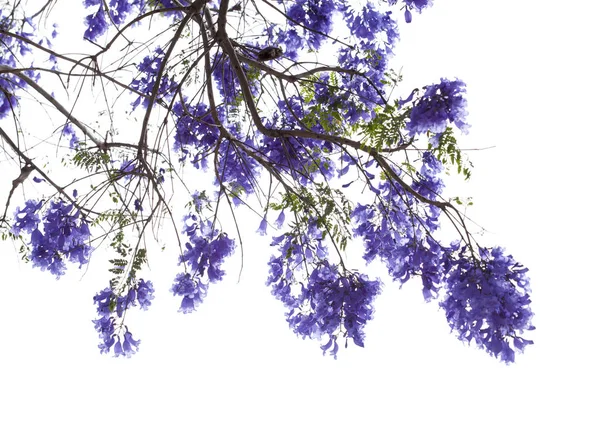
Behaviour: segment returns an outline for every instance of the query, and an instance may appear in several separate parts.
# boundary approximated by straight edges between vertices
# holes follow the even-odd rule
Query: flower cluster
[[[240,149],[238,143],[228,140],[224,140],[219,146],[218,158],[216,170],[215,184],[219,187],[226,186],[231,197],[235,205],[239,205],[243,196],[254,192],[259,168],[257,162],[252,158],[248,156],[246,152]],[[252,142],[248,138],[245,142]]]
[[[64,274],[66,269],[65,259],[79,263],[80,267],[88,262],[91,249],[89,244],[90,232],[87,222],[82,216],[80,211],[73,212],[74,207],[60,199],[56,201],[51,201],[41,220],[38,215],[42,202],[37,203],[31,200],[27,201],[24,209],[17,209],[15,216],[15,224],[12,231],[16,234],[25,231],[31,234],[31,248],[30,259],[34,265],[44,270],[48,270],[58,278]],[[43,229],[40,230],[38,225],[43,221]]]
[[[382,105],[386,103],[384,96],[386,79],[385,74],[390,59],[393,55],[392,47],[399,37],[397,25],[389,12],[380,12],[369,3],[361,9],[357,10],[346,4],[339,7],[343,14],[343,18],[351,32],[356,39],[356,46],[344,46],[338,52],[338,63],[340,67],[360,72],[359,75],[341,74],[341,81],[345,100],[344,111],[344,117],[350,124],[354,123],[360,118],[370,118],[375,105]],[[347,97],[346,93],[352,93],[351,97]]]
[[[352,339],[357,346],[364,347],[364,326],[373,316],[373,301],[380,291],[381,284],[380,280],[369,280],[366,275],[345,272],[341,273],[338,266],[331,264],[326,260],[316,266],[311,273],[301,294],[296,300],[294,311],[290,311],[288,318],[291,327],[300,335],[312,337],[329,336],[329,341],[322,347],[325,352],[333,340],[333,353],[335,357],[336,338],[340,335],[348,339]]]
[[[521,352],[525,346],[534,343],[519,336],[525,331],[535,329],[531,324],[532,313],[530,308],[529,281],[526,275],[527,269],[515,261],[512,256],[504,254],[503,249],[497,247],[492,249],[484,248],[479,249],[480,260],[475,260],[466,255],[464,247],[447,278],[447,296],[439,305],[445,310],[448,321],[452,329],[457,331],[459,339],[469,342],[473,341],[491,354],[506,362],[514,362],[515,349]]]
[[[92,13],[86,16],[85,21],[86,30],[84,33],[84,37],[90,40],[95,41],[108,30],[108,23],[105,15],[104,8],[101,0],[85,0],[84,3],[87,6],[97,6],[97,9]]]
[[[0,34],[0,67],[5,66],[11,68],[22,68],[26,66],[23,63],[23,57],[32,51],[29,44],[18,38],[9,35],[4,32]],[[18,99],[17,92],[21,89],[25,87],[25,82],[10,72],[2,72],[0,75],[0,119],[4,118],[18,106]],[[21,23],[11,15],[5,15],[4,11],[0,9],[0,29],[11,32],[26,39],[33,37],[33,32],[37,29],[31,19],[25,18]],[[29,69],[21,72],[31,78],[37,79],[38,75],[33,70]]]
[[[275,138],[264,135],[259,150],[278,170],[287,171],[296,180],[304,185],[310,184],[318,176],[322,176],[329,180],[335,174],[335,164],[324,154],[334,152],[337,148],[330,142],[301,137],[287,138]],[[307,118],[300,99],[296,96],[290,96],[286,102],[282,101],[278,103],[278,112],[273,115],[275,127],[293,129],[298,127],[296,117]],[[312,131],[324,133],[323,126],[318,122],[311,122],[306,124]]]
[[[434,0],[402,0],[405,5],[404,7],[405,11],[406,22],[409,23],[412,21],[412,15],[410,10],[414,9],[421,13],[423,9],[431,5]],[[388,0],[389,4],[393,5],[397,5],[398,0]]]
[[[23,209],[18,207],[14,215],[15,219],[15,223],[12,227],[12,234],[19,235],[23,231],[30,234],[35,230],[40,222],[39,211],[43,203],[43,201],[36,202],[35,200],[27,200]]]
[[[212,76],[216,84],[217,88],[225,104],[230,108],[237,108],[241,94],[240,85],[237,77],[228,57],[222,53],[216,53],[212,59],[213,65]],[[260,89],[260,85],[256,79],[251,78],[250,69],[248,65],[244,63],[240,65],[246,74],[249,89],[253,95],[257,95]]]
[[[126,325],[121,324],[124,318],[124,313],[131,307],[138,306],[145,311],[150,306],[153,298],[154,289],[151,282],[140,279],[136,285],[128,290],[124,295],[116,295],[111,288],[106,288],[94,296],[93,300],[96,305],[97,311],[99,318],[92,321],[99,335],[101,341],[98,347],[102,353],[109,353],[112,347],[115,357],[124,356],[129,357],[137,352],[140,341],[134,340]]]
[[[441,276],[444,270],[443,256],[444,252],[438,243],[428,235],[423,223],[419,223],[419,218],[413,217],[408,209],[401,207],[363,205],[359,204],[353,213],[353,217],[356,222],[355,235],[363,237],[365,248],[364,258],[368,263],[379,257],[386,266],[391,277],[401,283],[405,283],[412,277],[420,275],[423,283],[423,294],[426,300],[436,296],[440,286]]]
[[[431,205],[423,208],[411,192],[406,190],[392,180],[386,180],[379,185],[379,202],[373,205],[357,205],[352,215],[356,224],[354,234],[363,238],[365,246],[364,258],[368,263],[378,257],[385,263],[392,278],[403,284],[414,276],[420,276],[423,284],[423,294],[426,300],[436,296],[439,290],[442,277],[445,272],[448,252],[432,237],[432,233],[438,229],[440,211],[438,207]],[[412,186],[415,191],[428,198],[434,198],[442,192],[443,184],[438,175],[442,170],[442,166],[432,154],[425,152],[422,158],[422,169]],[[398,175],[401,176],[401,171],[397,170]]]
[[[83,4],[87,8],[97,7],[94,12],[85,17],[86,32],[85,30],[84,37],[90,40],[95,41],[108,30],[109,23],[113,23],[118,26],[122,25],[131,14],[140,14],[144,12],[148,4],[152,3],[159,7],[170,8],[179,7],[176,3],[171,0],[159,0],[152,2],[145,0],[109,0],[106,2],[102,0],[83,0]],[[180,11],[169,11],[165,14],[174,18],[179,18],[182,16]],[[110,16],[106,16],[105,3],[108,7]]]
[[[210,152],[215,149],[219,138],[220,132],[209,110],[208,106],[200,102],[193,105],[180,102],[176,102],[173,108],[173,113],[177,117],[175,134],[174,139],[174,150],[181,153],[180,161],[188,160],[188,156],[192,155],[190,162],[197,168],[201,167],[206,169],[208,165],[206,159]]]
[[[359,12],[355,11],[349,7],[345,7],[344,12],[344,17],[352,34],[359,39],[363,41],[372,42],[378,39],[381,34],[385,34],[387,43],[391,45],[398,39],[399,35],[396,22],[394,22],[390,11],[382,13],[375,9],[372,3],[367,3]]]
[[[337,339],[341,337],[352,340],[358,346],[364,346],[364,326],[373,316],[372,302],[380,291],[381,283],[377,280],[371,280],[365,275],[354,273],[330,263],[327,259],[327,251],[321,240],[321,233],[313,222],[305,234],[287,233],[273,239],[272,245],[278,246],[279,256],[273,256],[269,262],[270,272],[267,283],[271,288],[273,295],[284,303],[288,310],[287,320],[291,328],[300,336],[328,341],[321,346],[325,354],[328,350],[335,358],[339,347]],[[312,270],[305,277],[299,277],[299,270]]]
[[[79,147],[80,141],[75,131],[75,130],[71,124],[68,124],[63,127],[62,134],[62,136],[69,139],[69,147],[72,149],[76,149]]]
[[[225,258],[232,254],[236,243],[224,233],[216,229],[210,220],[203,220],[193,213],[185,217],[183,233],[187,236],[188,240],[185,245],[185,249],[180,258],[180,263],[184,263],[188,272],[177,274],[174,284],[171,289],[174,295],[183,297],[179,311],[186,313],[192,312],[203,300],[206,295],[208,287],[208,282],[214,283],[221,280],[225,273],[222,268],[222,264]],[[196,200],[200,198],[195,196]]]
[[[402,283],[415,276],[420,276],[423,286],[423,294],[426,300],[439,297],[440,293],[445,294],[440,304],[445,311],[448,321],[460,340],[473,341],[488,352],[506,362],[514,361],[515,350],[521,351],[532,342],[521,337],[521,333],[532,329],[528,279],[526,275],[527,270],[499,248],[479,250],[479,258],[474,258],[470,249],[456,242],[444,247],[431,235],[439,228],[440,209],[432,205],[419,208],[419,203],[411,193],[387,181],[380,185],[379,202],[374,205],[358,205],[352,214],[356,224],[355,235],[363,237],[365,248],[364,258],[369,262],[379,257],[387,267],[391,277]],[[424,153],[422,160],[423,164],[418,178],[411,187],[421,195],[431,199],[439,194],[443,186],[438,176],[442,168],[432,153]]]
[[[165,54],[161,48],[157,47],[154,55],[146,56],[137,66],[139,74],[130,84],[131,88],[145,95],[146,97],[139,96],[132,104],[134,110],[141,103],[144,107],[148,107],[149,97],[155,89],[157,75]],[[164,99],[167,101],[171,100],[177,88],[177,83],[163,73],[157,93],[155,101],[158,102]]]
[[[465,89],[465,84],[459,80],[450,81],[442,78],[440,84],[434,84],[425,87],[425,91],[422,97],[416,101],[410,113],[410,121],[405,125],[411,136],[428,132],[436,133],[440,133],[444,131],[450,123],[454,123],[461,131],[466,132],[469,127],[465,120],[467,113],[466,109],[467,103],[464,97]]]
[[[412,184],[412,188],[421,195],[429,199],[436,200],[441,194],[444,187],[443,181],[439,176],[444,169],[443,164],[435,156],[431,151],[425,151],[422,156],[422,164],[417,177]],[[435,207],[429,209],[432,210],[432,214],[439,214],[439,209]]]
[[[239,148],[239,143],[247,143],[251,149],[252,138],[242,138],[234,124],[229,125],[226,108],[220,106],[217,111],[219,121],[236,140],[221,139],[221,132],[206,104],[200,103],[194,105],[178,102],[174,105],[173,112],[177,118],[175,135],[174,150],[181,153],[180,161],[185,161],[189,158],[194,167],[208,169],[207,157],[217,150],[217,158],[215,174],[215,183],[219,188],[229,184],[229,191],[233,196],[234,202],[239,202],[240,195],[253,193],[258,165],[244,150]]]
[[[322,350],[336,357],[341,339],[364,347],[364,327],[373,316],[373,302],[381,290],[381,282],[347,268],[343,260],[331,261],[325,237],[342,249],[349,238],[350,226],[364,241],[364,260],[381,259],[393,279],[402,284],[418,276],[425,300],[437,299],[458,339],[472,342],[505,362],[513,362],[515,353],[532,342],[520,336],[532,328],[527,270],[499,248],[479,248],[464,241],[444,245],[434,237],[448,204],[437,202],[445,185],[440,177],[445,154],[454,148],[450,125],[467,132],[465,84],[461,81],[443,79],[390,106],[391,87],[400,80],[389,67],[400,30],[392,11],[368,1],[357,4],[341,0],[278,0],[282,18],[257,28],[254,12],[241,3],[230,6],[228,36],[215,31],[219,2],[159,0],[81,0],[86,9],[85,38],[95,43],[112,28],[126,38],[131,17],[181,19],[186,13],[190,29],[177,22],[172,27],[211,38],[207,50],[179,40],[176,53],[167,59],[160,46],[115,69],[116,74],[135,66],[138,71],[128,86],[136,97],[130,107],[150,107],[150,101],[167,107],[161,111],[159,132],[174,122],[174,151],[197,168],[213,168],[219,198],[225,192],[237,205],[247,193],[267,193],[266,211],[257,232],[266,235],[268,209],[282,209],[274,226],[280,228],[285,221],[284,208],[293,214],[287,232],[272,239],[276,254],[270,258],[267,285],[285,307],[287,321],[297,335],[320,341]],[[34,265],[59,277],[65,272],[67,260],[84,266],[91,255],[89,223],[80,208],[60,199],[47,202],[29,200],[16,211],[12,233],[30,236],[30,259]],[[194,212],[183,217],[184,244],[171,290],[184,314],[195,310],[207,295],[209,285],[224,279],[223,260],[234,252],[236,242],[215,225],[216,217],[205,218],[205,195],[193,194]],[[155,295],[152,283],[134,276],[147,257],[137,254],[128,276],[125,259],[111,260],[116,278],[93,298],[99,316],[93,322],[100,338],[100,352],[129,357],[138,351],[139,343],[123,322],[130,307],[149,308]],[[31,20],[0,14],[0,120],[18,105],[18,91],[25,86],[24,74],[35,78],[34,71],[15,71],[7,68],[27,69],[24,58],[32,49],[22,39],[33,39]],[[115,167],[108,170],[110,183],[131,183],[133,178],[146,176],[140,165],[146,156],[160,157],[157,149],[132,159],[120,154],[111,160]],[[355,204],[327,187],[329,181],[347,174],[356,181],[363,181],[375,196],[371,205]],[[413,143],[415,137],[425,134],[429,139],[429,149],[400,153],[418,156],[419,166],[396,163],[397,143]],[[280,203],[271,203],[271,190],[259,191],[258,173],[266,167],[287,192]],[[409,22],[433,2],[424,0],[387,0]],[[61,133],[80,157],[85,153],[74,128],[67,122]],[[198,55],[210,59],[209,75],[188,68]],[[328,47],[338,49],[330,61],[303,57]],[[141,212],[149,200],[130,195],[134,210]],[[122,231],[113,244],[120,254],[128,249]],[[239,72],[245,75],[252,99],[244,97]],[[230,62],[231,44],[235,47],[240,64]],[[58,69],[60,57],[50,56],[51,67]],[[356,137],[356,143],[342,141],[340,136]],[[158,8],[160,13],[142,15],[150,8]],[[96,185],[90,197],[103,196]],[[163,183],[165,171],[161,168],[157,178]],[[334,22],[345,27],[334,33]],[[115,221],[117,227],[127,225],[124,220]],[[139,219],[156,217],[153,212]],[[148,39],[159,44],[161,37]]]
[[[296,25],[290,28],[280,28],[277,32],[276,44],[282,44],[286,46],[286,57],[290,59],[297,59],[300,50],[306,48],[318,50],[323,42],[331,32],[333,28],[333,16],[337,8],[337,2],[332,0],[301,0],[294,3],[287,11],[288,19]]]

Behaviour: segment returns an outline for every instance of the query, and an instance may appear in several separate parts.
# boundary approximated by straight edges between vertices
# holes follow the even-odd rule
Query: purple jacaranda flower
[[[105,288],[94,296],[94,300],[99,318],[93,321],[101,341],[99,345],[101,353],[108,353],[112,347],[113,352],[116,357],[123,356],[129,357],[137,352],[140,340],[134,340],[131,333],[123,323],[125,316],[125,312],[130,308],[138,303],[141,309],[145,310],[149,306],[152,299],[154,290],[151,282],[139,279],[137,285],[127,290],[121,291],[121,295],[116,295],[110,287]]]
[[[380,290],[381,282],[377,280],[370,280],[366,276],[343,269],[327,260],[327,251],[321,240],[322,234],[316,225],[310,224],[306,229],[284,234],[274,238],[272,244],[278,247],[279,256],[273,256],[269,262],[270,271],[267,283],[271,288],[272,294],[284,303],[287,309],[287,319],[290,326],[299,336],[319,339],[328,338],[328,342],[322,345],[322,349],[335,357],[338,349],[337,338],[343,337],[359,346],[364,346],[364,326],[372,318],[373,312],[372,302]],[[303,274],[308,269],[308,275]]]
[[[118,337],[117,335],[117,341],[114,345],[114,356],[117,357],[125,355],[123,351],[123,350],[119,335]]]
[[[58,278],[63,275],[66,268],[63,260],[79,263],[80,267],[88,263],[91,250],[89,239],[91,234],[87,222],[82,216],[80,211],[73,210],[73,206],[59,199],[58,201],[51,201],[43,216],[43,229],[36,228],[31,234],[31,242],[32,248],[30,256],[33,265],[44,270],[48,270]]]
[[[232,254],[235,247],[235,242],[226,235],[214,227],[213,223],[208,220],[204,220],[193,214],[185,216],[183,233],[187,236],[188,240],[185,244],[185,249],[179,261],[191,269],[193,276],[204,277],[206,272],[209,282],[215,282],[221,280],[224,275],[222,268],[222,264],[225,258]]]
[[[84,34],[85,38],[94,41],[96,40],[107,31],[108,27],[108,23],[105,15],[104,8],[101,3],[96,12],[86,16],[85,20],[85,24],[87,28]]]
[[[465,85],[462,81],[458,80],[451,81],[446,79],[441,79],[441,83],[432,85],[425,87],[425,92],[421,99],[417,100],[410,113],[410,120],[407,122],[406,127],[410,135],[421,134],[428,132],[437,133],[441,133],[453,122],[461,131],[466,132],[469,127],[465,120],[467,115],[465,94]]]
[[[263,236],[267,234],[267,222],[266,217],[262,217],[264,218],[262,219],[258,229],[257,231],[260,235],[264,235]]]
[[[193,312],[206,296],[208,288],[208,284],[204,284],[197,275],[193,277],[188,273],[180,273],[176,276],[174,285],[171,288],[171,292],[176,296],[182,296],[182,299],[179,311],[185,314]]]
[[[276,228],[280,229],[283,225],[285,220],[285,215],[283,209],[276,220],[275,224]]]
[[[152,282],[146,280],[140,279],[137,286],[137,300],[141,309],[146,310],[151,304],[151,302],[154,298],[154,290]]]
[[[75,149],[78,147],[79,143],[79,139],[72,125],[68,124],[66,125],[65,125],[63,129],[62,134],[64,137],[69,139],[69,145],[71,149]]]
[[[407,9],[409,8],[413,8],[419,11],[420,12],[425,8],[431,5],[432,4],[432,0],[403,0],[406,5]]]
[[[156,89],[158,74],[165,55],[164,51],[160,48],[156,48],[155,53],[144,58],[137,66],[139,73],[132,81],[129,86],[133,89],[145,95],[146,96],[138,96],[132,104],[134,110],[141,104],[144,108],[148,107],[149,97]],[[175,93],[178,86],[176,82],[163,72],[161,76],[160,83],[156,93],[156,102],[163,100],[170,101]]]
[[[122,346],[123,350],[123,354],[127,357],[129,357],[137,352],[139,348],[138,348],[140,341],[138,340],[134,340],[132,335],[129,331],[125,331],[123,338],[123,342]]]
[[[14,215],[15,219],[15,223],[12,227],[12,231],[15,235],[19,235],[23,231],[30,233],[37,229],[39,222],[40,224],[39,211],[43,202],[41,201],[27,200],[23,209],[17,208],[17,209]]]
[[[533,316],[530,307],[528,270],[514,260],[512,256],[506,256],[502,248],[480,248],[480,259],[469,258],[466,246],[463,248],[447,278],[447,296],[440,304],[452,329],[458,333],[459,339],[469,342],[473,341],[478,346],[507,363],[514,362],[515,349],[520,351],[533,342],[519,337],[523,332],[535,329],[530,322]]]
[[[184,296],[181,302],[179,311],[185,314],[195,311],[195,304],[196,304],[193,297],[188,296]]]

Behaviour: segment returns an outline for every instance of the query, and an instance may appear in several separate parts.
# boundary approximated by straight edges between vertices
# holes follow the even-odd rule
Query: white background
[[[149,275],[158,290],[152,309],[132,317],[134,335],[142,340],[140,353],[129,359],[100,356],[91,319],[96,318],[91,296],[106,285],[105,264],[94,263],[83,276],[76,269],[59,281],[20,262],[10,242],[1,244],[0,311],[1,346],[0,365],[0,424],[204,423],[209,424],[316,424],[337,423],[410,424],[599,423],[598,312],[600,278],[597,271],[600,235],[597,216],[600,95],[597,58],[600,33],[597,2],[436,0],[434,7],[414,17],[412,25],[402,25],[397,59],[405,77],[404,91],[455,76],[467,82],[471,132],[461,138],[463,148],[495,148],[468,153],[475,166],[471,183],[448,193],[475,197],[470,216],[490,232],[481,241],[504,246],[531,270],[536,331],[531,335],[536,342],[509,367],[473,347],[466,347],[450,333],[441,310],[422,301],[418,282],[410,282],[400,290],[387,278],[384,293],[377,299],[375,319],[367,327],[366,348],[341,349],[338,360],[322,356],[317,343],[298,339],[287,327],[281,308],[265,286],[268,239],[246,241],[246,267],[239,282],[234,266],[227,280],[212,287],[204,304],[193,316],[176,313],[178,301],[168,292],[175,270],[175,259],[157,258]],[[2,194],[7,194],[16,171],[5,162],[0,165]],[[22,190],[13,199],[11,209],[25,200]],[[259,220],[252,217],[246,223],[251,232],[258,227]]]

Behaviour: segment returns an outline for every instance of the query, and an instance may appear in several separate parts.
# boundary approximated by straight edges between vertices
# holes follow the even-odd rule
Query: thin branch
[[[20,78],[41,95],[78,128],[96,144],[99,148],[104,149],[104,142],[97,138],[96,135],[89,131],[88,128],[75,117],[59,102],[32,79],[21,72],[17,71],[13,71],[13,69],[5,65],[0,65],[0,72],[8,72]]]

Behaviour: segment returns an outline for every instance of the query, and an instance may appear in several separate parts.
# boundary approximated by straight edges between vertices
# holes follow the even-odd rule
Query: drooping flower
[[[109,0],[107,5],[110,16],[106,17],[104,6],[104,2],[100,0],[84,0],[83,2],[85,7],[99,7],[97,11],[87,16],[85,22],[87,28],[84,34],[85,37],[93,41],[105,33],[108,29],[109,22],[114,25],[121,26],[131,14],[143,11],[147,3],[145,0]]]
[[[431,235],[438,227],[439,208],[432,206],[426,209],[416,207],[418,202],[411,193],[404,190],[392,180],[385,180],[379,187],[379,201],[373,205],[358,204],[352,215],[355,225],[354,234],[363,238],[365,250],[363,257],[368,263],[379,257],[386,266],[391,277],[402,284],[416,276],[421,276],[424,285],[423,292],[425,299],[437,296],[444,271],[446,252]],[[413,188],[427,197],[434,197],[439,195],[443,186],[437,176],[440,170],[437,166],[437,159],[425,155],[423,159],[423,175],[413,183]]]
[[[141,340],[134,340],[131,332],[127,331],[124,333],[122,346],[123,350],[122,355],[129,357],[137,352],[139,348],[138,347]],[[118,355],[115,348],[115,355],[118,356]]]
[[[266,215],[261,221],[261,222],[257,231],[260,235],[264,235],[263,236],[267,234],[267,224]]]
[[[444,187],[443,180],[439,177],[444,168],[441,162],[435,156],[431,151],[425,151],[422,156],[422,166],[417,177],[412,184],[412,188],[418,193],[429,199],[436,200],[441,194]],[[437,212],[433,214],[439,214],[439,208],[430,205],[429,209]]]
[[[236,243],[225,234],[215,229],[210,221],[200,219],[195,215],[188,215],[185,221],[186,225],[182,233],[186,234],[189,240],[185,245],[185,250],[180,259],[180,263],[186,263],[193,273],[203,276],[206,270],[210,279],[215,281],[221,280],[224,273],[221,268],[223,262],[226,257],[232,254]]]
[[[283,225],[285,221],[285,215],[284,210],[281,210],[281,211],[276,220],[275,224],[276,228],[280,229]]]
[[[101,341],[98,346],[102,354],[108,353],[113,346],[115,341],[115,334],[114,319],[109,316],[101,316],[100,318],[92,321],[94,324],[95,328],[99,334]]]

